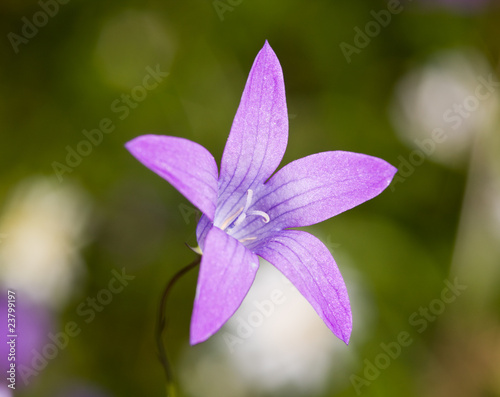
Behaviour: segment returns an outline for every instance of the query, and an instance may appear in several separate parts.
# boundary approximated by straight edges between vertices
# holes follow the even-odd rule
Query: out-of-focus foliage
[[[17,395],[22,397],[71,396],[165,396],[164,381],[153,338],[158,299],[168,279],[195,256],[183,243],[195,244],[196,211],[167,183],[137,162],[124,148],[124,143],[140,134],[151,133],[180,136],[201,143],[219,160],[253,59],[267,38],[283,66],[290,120],[289,145],[282,164],[319,151],[340,150],[364,153],[385,159],[400,170],[390,188],[374,200],[308,230],[320,237],[332,252],[346,280],[353,307],[354,329],[349,347],[337,340],[272,268],[264,265],[251,294],[227,326],[209,341],[193,348],[188,345],[189,323],[196,284],[196,271],[182,279],[175,287],[168,306],[168,349],[178,378],[180,396],[402,396],[500,396],[500,320],[498,315],[500,271],[500,148],[498,111],[500,36],[497,4],[485,1],[272,1],[257,0],[151,1],[6,0],[0,3],[0,137],[0,258],[1,310],[0,334],[5,334],[7,289],[16,289],[19,326],[32,353],[18,348]],[[2,370],[6,368],[7,349],[1,349]],[[278,296],[271,309],[261,303]],[[38,305],[36,317],[27,313]]]

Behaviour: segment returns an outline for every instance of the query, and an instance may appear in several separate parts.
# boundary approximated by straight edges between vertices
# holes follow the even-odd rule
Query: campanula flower
[[[149,135],[139,136],[126,144],[127,149],[142,163],[170,183],[203,213],[197,227],[197,239],[202,255],[190,331],[190,343],[194,344],[204,341],[217,332],[239,307],[254,281],[261,257],[279,269],[310,303],[331,331],[347,344],[352,328],[352,317],[346,286],[332,255],[322,242],[309,233],[292,229],[316,224],[377,196],[389,185],[396,171],[394,167],[381,159],[362,154],[339,151],[329,151],[311,155],[292,162],[274,174],[285,152],[288,138],[288,122],[283,75],[280,64],[270,45],[266,42],[254,61],[222,157],[220,175],[214,157],[201,145],[180,137]]]

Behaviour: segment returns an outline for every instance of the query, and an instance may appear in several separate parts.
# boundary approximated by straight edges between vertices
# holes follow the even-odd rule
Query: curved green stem
[[[176,273],[167,284],[161,297],[158,314],[158,320],[156,328],[156,340],[159,359],[164,369],[166,380],[166,389],[168,397],[176,397],[176,391],[173,374],[166,352],[165,344],[163,342],[163,334],[167,326],[167,321],[165,311],[168,297],[172,288],[179,279],[188,272],[199,264],[201,260],[201,256],[194,261]]]

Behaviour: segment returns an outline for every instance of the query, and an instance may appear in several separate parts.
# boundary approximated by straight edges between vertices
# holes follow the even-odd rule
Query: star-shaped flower
[[[259,256],[270,262],[284,274],[310,303],[332,332],[348,344],[352,328],[352,317],[346,286],[332,255],[322,242],[309,233],[291,229],[316,224],[377,196],[388,186],[397,170],[383,160],[363,154],[339,151],[322,152],[291,162],[273,175],[284,155],[288,137],[288,123],[283,74],[277,57],[267,41],[253,63],[222,157],[220,176],[214,157],[201,145],[180,137],[149,135],[140,136],[127,143],[126,148],[144,165],[168,181],[204,214],[197,225],[197,237],[202,255],[190,332],[190,343],[194,344],[204,341],[217,332],[239,307],[251,286],[259,266]]]

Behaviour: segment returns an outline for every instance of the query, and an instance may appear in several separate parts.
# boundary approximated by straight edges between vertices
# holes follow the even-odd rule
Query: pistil
[[[226,230],[228,226],[232,223],[235,218],[243,212],[244,208],[245,207],[241,207],[241,208],[225,220],[223,224],[222,224],[220,228],[223,230]]]
[[[270,219],[269,215],[263,211],[257,210],[248,211],[248,210],[252,203],[253,195],[253,190],[249,188],[247,192],[246,201],[244,207],[239,208],[238,210],[226,219],[220,227],[222,230],[226,230],[234,221],[233,227],[240,225],[244,221],[248,215],[261,216],[263,219],[264,223],[269,223]]]

